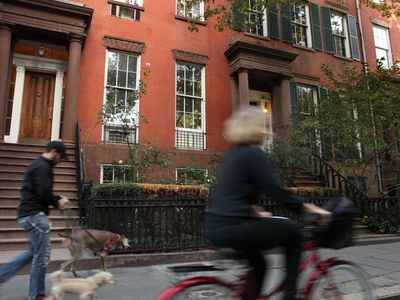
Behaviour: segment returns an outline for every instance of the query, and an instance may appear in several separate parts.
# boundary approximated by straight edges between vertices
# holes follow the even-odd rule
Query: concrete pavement
[[[399,299],[400,291],[400,242],[394,243],[358,246],[337,250],[321,250],[324,257],[336,256],[356,263],[363,267],[368,274],[375,288],[376,295],[380,298],[395,300]],[[152,300],[165,288],[177,281],[193,275],[193,273],[175,273],[170,270],[171,265],[177,265],[177,263],[171,264],[158,264],[143,266],[116,268],[109,269],[116,276],[116,284],[113,286],[104,286],[99,289],[98,294],[98,299],[139,300]],[[0,287],[0,300],[25,300],[28,287],[29,275],[18,275],[7,282]],[[267,289],[282,277],[284,273],[282,269],[282,256],[278,254],[271,254],[269,257],[269,279],[265,280],[270,284],[266,284]],[[226,272],[213,272],[229,280],[238,274],[238,269],[234,268]],[[87,276],[92,274],[96,271],[81,271],[82,276]],[[209,264],[217,262],[202,260],[195,263]],[[67,300],[77,299],[77,297],[69,296],[64,299]],[[217,261],[219,264],[226,266],[226,261]],[[197,255],[196,258],[202,257],[195,253],[189,253],[187,257],[191,255]],[[206,275],[211,273],[206,272],[202,272],[196,275]],[[169,254],[170,261],[174,260],[173,254]],[[46,287],[50,288],[50,282],[48,282]],[[193,265],[193,261],[188,263]]]

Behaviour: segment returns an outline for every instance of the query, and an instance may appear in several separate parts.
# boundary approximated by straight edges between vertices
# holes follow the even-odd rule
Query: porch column
[[[238,84],[236,74],[231,74],[230,77],[231,96],[232,110],[232,111],[236,110],[239,106],[238,95]]]
[[[276,117],[274,122],[276,134],[282,138],[286,138],[290,136],[291,130],[292,111],[291,110],[291,100],[289,78],[285,77],[276,84],[273,91],[276,96],[276,101],[274,101],[274,108],[276,113]]]
[[[0,86],[0,142],[4,141],[5,120],[6,114],[6,108],[8,93],[8,83],[10,60],[11,48],[12,36],[12,32],[11,28],[5,25],[0,25]]]
[[[64,142],[69,143],[75,143],[75,133],[77,121],[77,105],[79,89],[79,85],[80,65],[81,55],[83,40],[81,36],[72,36],[70,40],[69,48],[68,71],[66,93],[64,107],[63,120],[62,133],[61,137]]]
[[[248,70],[246,69],[242,69],[238,72],[239,84],[239,106],[248,106],[249,104],[249,87]]]

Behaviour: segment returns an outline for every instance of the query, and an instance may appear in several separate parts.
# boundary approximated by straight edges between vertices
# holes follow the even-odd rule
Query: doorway
[[[53,108],[55,84],[55,76],[56,75],[36,72],[26,71],[25,75],[23,95],[21,115],[20,121],[19,142],[34,143],[47,143],[51,138],[52,126]]]
[[[272,116],[272,112],[271,93],[262,91],[253,90],[249,90],[249,105],[259,107],[261,111],[262,111],[266,114],[267,132],[268,134],[267,139],[265,145],[266,147],[270,147],[272,145],[273,139]]]

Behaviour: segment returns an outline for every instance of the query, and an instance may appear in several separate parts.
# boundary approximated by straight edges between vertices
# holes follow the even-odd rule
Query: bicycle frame
[[[323,260],[321,260],[318,250],[317,244],[313,242],[307,242],[303,244],[303,251],[311,251],[299,266],[299,273],[305,270],[312,265],[312,271],[307,280],[306,286],[305,286],[301,296],[301,300],[307,300],[310,293],[314,285],[318,280],[337,259],[337,257],[334,257]],[[206,276],[193,277],[180,282],[175,285],[170,287],[158,296],[155,300],[170,300],[174,295],[188,287],[196,285],[207,284],[214,284],[224,286],[231,289],[236,292],[241,290],[243,287],[244,278],[249,274],[244,274],[242,278],[237,281],[230,283],[225,282],[214,277]],[[283,282],[266,295],[261,296],[256,300],[267,300],[272,296],[283,290]]]

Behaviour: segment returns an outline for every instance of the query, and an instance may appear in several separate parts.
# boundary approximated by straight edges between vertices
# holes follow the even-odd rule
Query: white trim
[[[5,142],[12,143],[18,143],[18,138],[21,119],[22,104],[23,98],[25,76],[25,72],[29,70],[57,74],[56,79],[53,104],[53,114],[51,139],[60,139],[59,133],[61,116],[63,75],[67,68],[67,62],[65,61],[19,54],[14,54],[13,60],[13,64],[17,66],[15,90],[14,91],[13,105],[11,121],[10,135],[4,137]]]
[[[60,138],[60,126],[61,118],[62,96],[62,89],[63,85],[64,73],[62,72],[57,72],[56,76],[55,85],[54,103],[53,106],[52,127],[51,139],[54,140],[59,140]]]
[[[311,17],[310,12],[309,5],[307,2],[305,5],[306,19],[306,23],[307,27],[306,31],[307,41],[307,46],[308,48],[312,48],[313,47],[312,42],[311,27],[311,23],[310,21]]]

